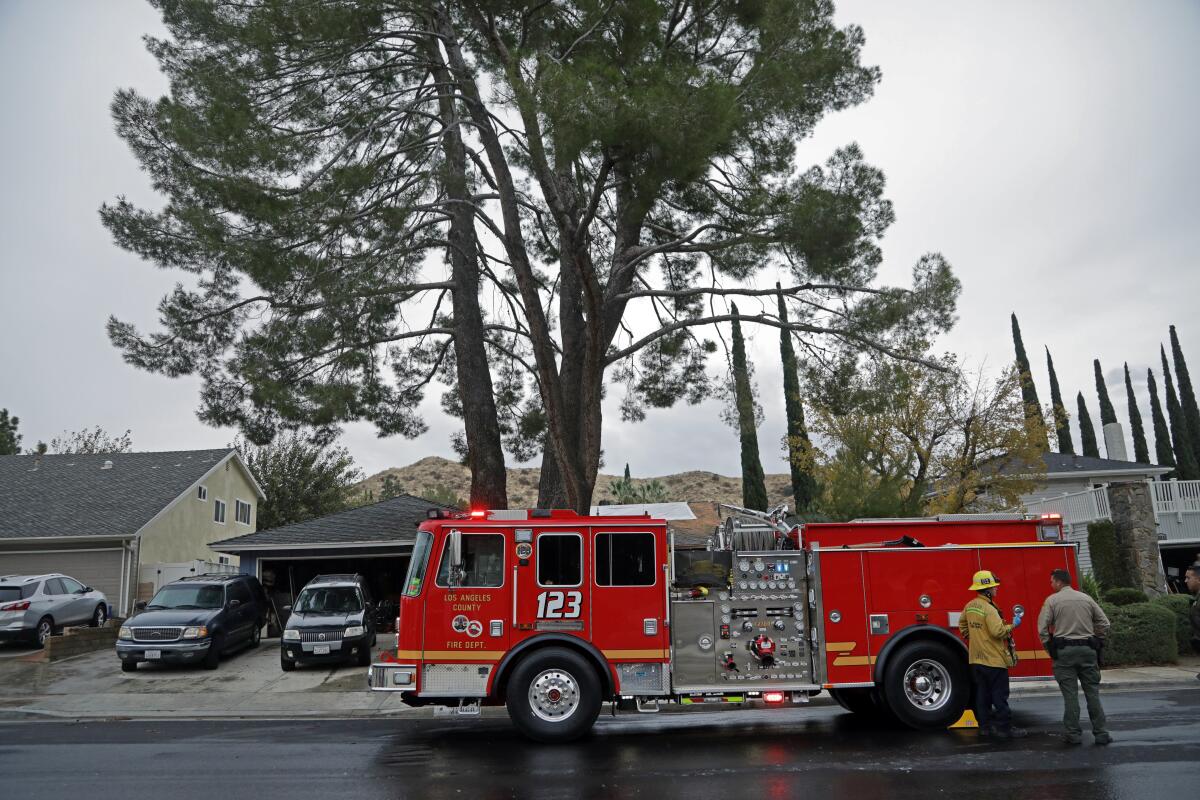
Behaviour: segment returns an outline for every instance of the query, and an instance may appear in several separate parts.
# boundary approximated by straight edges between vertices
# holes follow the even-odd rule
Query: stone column
[[[1131,568],[1133,583],[1151,597],[1166,593],[1166,585],[1158,543],[1158,535],[1150,489],[1146,481],[1110,483],[1108,492],[1111,515],[1116,531],[1117,546]]]

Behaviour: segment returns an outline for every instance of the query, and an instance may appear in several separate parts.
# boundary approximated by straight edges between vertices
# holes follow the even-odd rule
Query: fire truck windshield
[[[420,593],[427,568],[433,541],[433,535],[426,531],[420,531],[417,536],[411,558],[407,575],[404,584],[404,596],[416,596]]]

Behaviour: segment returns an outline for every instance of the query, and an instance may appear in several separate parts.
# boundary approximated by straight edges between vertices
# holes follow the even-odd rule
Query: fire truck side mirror
[[[449,561],[449,586],[457,586],[461,583],[463,563],[462,550],[462,536],[460,530],[452,530],[448,535],[447,546]]]

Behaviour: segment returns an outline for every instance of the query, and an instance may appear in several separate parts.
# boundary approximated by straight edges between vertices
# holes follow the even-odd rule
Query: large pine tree
[[[1100,363],[1098,359],[1094,359],[1094,370],[1097,393],[1098,393],[1102,427],[1117,422],[1116,413],[1109,396],[1103,376],[1103,372]]]
[[[1081,455],[1100,458],[1095,430],[1086,406],[1082,392],[1078,392],[1077,396],[1078,416],[1082,451]]]
[[[743,504],[746,508],[766,510],[768,506],[765,478],[761,462],[755,421],[754,400],[746,357],[744,341],[740,326],[736,304],[731,304],[732,323],[732,363],[734,391],[740,437],[743,490]]]
[[[1012,331],[1017,363],[1020,374],[1020,382],[1023,402],[1027,421],[1035,431],[1040,432],[1041,438],[1045,438],[1045,449],[1049,450],[1048,436],[1046,432],[1046,425],[1033,379],[1030,364],[1025,350],[1016,314],[1011,314]]]
[[[1131,430],[1134,446],[1134,460],[1140,463],[1146,464],[1150,463],[1147,443],[1141,415],[1137,403],[1131,380],[1127,361],[1124,365],[1124,375]]]
[[[798,366],[792,342],[792,333],[786,329],[780,329],[780,348],[783,373],[785,410],[787,422],[787,448],[795,509],[798,514],[808,511],[816,497],[816,481],[813,474],[813,449],[806,427],[798,374]],[[786,322],[788,318],[784,297],[780,292],[778,303],[780,320]]]
[[[1192,450],[1187,423],[1173,384],[1169,365],[1164,348],[1160,347],[1160,354],[1163,371],[1163,379],[1167,402],[1167,412],[1170,425],[1171,437],[1177,470],[1177,477],[1182,480],[1194,480],[1200,478],[1200,467]]]
[[[1180,404],[1188,427],[1189,439],[1194,459],[1200,464],[1200,413],[1187,366],[1179,342],[1175,326],[1170,325],[1170,334],[1175,372],[1175,378],[1178,385]]]
[[[1059,453],[1075,454],[1069,421],[1069,415],[1066,411],[1051,355],[1047,346],[1046,355],[1051,390],[1052,404]]]
[[[1167,423],[1164,415],[1152,369],[1147,369],[1147,383],[1151,406],[1152,422],[1155,440],[1156,460],[1159,465],[1172,467],[1176,466]]]

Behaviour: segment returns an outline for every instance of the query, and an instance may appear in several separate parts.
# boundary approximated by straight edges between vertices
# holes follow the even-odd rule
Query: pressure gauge
[[[731,623],[731,617],[728,613],[721,616],[721,623],[727,625]]]
[[[804,605],[798,602],[793,604],[792,608],[794,616],[798,617],[802,615],[804,610]]]
[[[770,590],[774,590],[778,587],[776,581],[769,581],[767,585]]]
[[[720,605],[720,610],[722,614],[729,614],[731,611],[731,606],[727,604]]]
[[[729,599],[729,595],[728,592],[723,591],[718,594],[718,599],[721,601],[725,601]]]
[[[749,585],[747,581],[740,581],[738,585],[739,589],[745,590],[747,589]]]
[[[765,562],[760,559],[754,562],[754,570],[757,572],[763,572],[765,569]]]
[[[750,563],[747,559],[743,559],[738,562],[738,567],[742,572],[746,572],[750,570]]]

